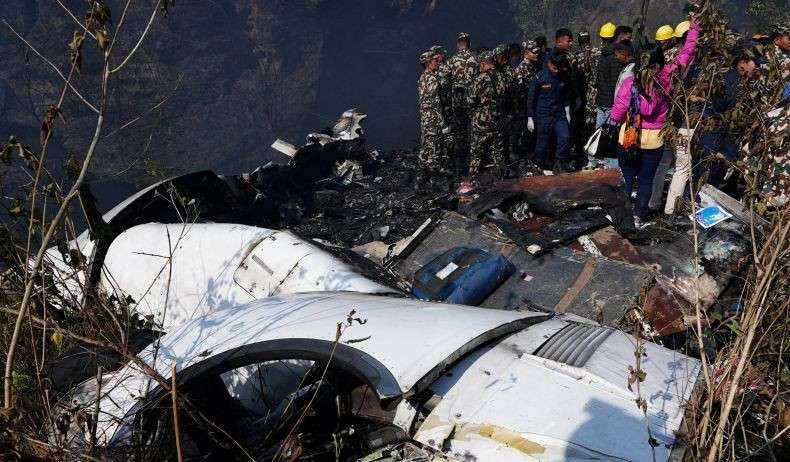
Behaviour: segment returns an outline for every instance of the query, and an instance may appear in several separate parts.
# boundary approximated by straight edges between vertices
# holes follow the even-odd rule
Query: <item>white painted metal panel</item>
[[[619,331],[613,332],[583,367],[577,368],[527,354],[545,339],[547,324],[562,328],[561,319],[554,319],[507,337],[494,346],[481,349],[458,364],[445,376],[432,385],[432,389],[443,398],[418,430],[415,439],[439,449],[448,441],[452,453],[469,456],[478,461],[543,460],[652,460],[652,450],[648,442],[648,422],[652,436],[660,443],[655,449],[656,460],[667,460],[683,415],[683,403],[690,397],[699,369],[699,361],[648,342],[643,367],[648,375],[642,385],[642,395],[648,402],[648,420],[635,404],[635,393],[627,389],[628,367],[634,360],[633,338]]]
[[[348,345],[375,358],[391,372],[403,392],[410,390],[420,379],[472,340],[502,326],[543,319],[547,315],[540,313],[520,313],[425,302],[411,299],[344,293],[315,293],[272,297],[252,302],[244,306],[219,310],[181,325],[162,337],[155,361],[153,346],[144,351],[140,356],[165,377],[169,377],[172,365],[179,371],[209,358],[245,345],[269,340],[297,338],[335,341],[336,324],[344,321],[351,310],[356,310],[356,316],[367,320],[364,324],[355,323],[346,330],[341,341],[352,339],[367,339]],[[109,390],[101,402],[102,416],[100,424],[102,439],[112,437],[119,420],[154,386],[136,366],[130,363],[104,389]]]
[[[233,282],[233,273],[252,247],[262,239],[273,234],[273,230],[233,224],[164,224],[152,223],[133,227],[119,235],[111,244],[105,259],[101,280],[102,286],[109,292],[120,295],[127,294],[136,302],[136,310],[143,315],[152,315],[156,323],[166,330],[193,318],[218,309],[231,307],[251,301],[255,298]]]
[[[234,280],[256,299],[282,294],[318,291],[347,291],[372,294],[389,293],[393,294],[398,292],[390,288],[364,277],[347,264],[319,247],[286,231],[282,232],[277,231],[262,239],[248,254],[240,264],[234,275]]]
[[[131,296],[140,314],[153,316],[155,322],[167,330],[186,321],[218,309],[232,307],[274,294],[320,291],[349,291],[365,293],[398,293],[395,290],[364,277],[348,265],[320,248],[287,232],[234,224],[164,224],[152,223],[134,227],[119,235],[109,248],[102,273],[102,285],[107,291]]]

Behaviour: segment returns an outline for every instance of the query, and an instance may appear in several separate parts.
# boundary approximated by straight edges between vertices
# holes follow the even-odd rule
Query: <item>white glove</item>
[[[567,122],[570,124],[571,121],[570,106],[565,106],[565,113]]]
[[[529,132],[534,132],[535,128],[534,122],[533,118],[529,117],[527,123],[527,128]]]

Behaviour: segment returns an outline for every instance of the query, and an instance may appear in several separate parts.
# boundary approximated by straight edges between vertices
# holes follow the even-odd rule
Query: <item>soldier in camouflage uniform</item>
[[[496,47],[493,52],[494,56],[494,63],[496,75],[496,82],[497,92],[503,116],[502,127],[502,134],[506,161],[514,150],[513,146],[515,143],[514,136],[513,124],[515,116],[515,103],[516,81],[515,73],[509,62],[510,58],[509,46],[502,44]]]
[[[479,66],[476,58],[470,49],[470,35],[462,31],[457,38],[457,51],[447,62],[451,72],[452,90],[452,130],[454,135],[455,147],[454,159],[456,163],[456,168],[458,173],[466,170],[466,163],[469,151],[469,131],[470,127],[469,112],[466,96],[478,72]]]
[[[528,89],[530,80],[535,76],[540,69],[540,63],[539,59],[540,47],[533,39],[522,43],[523,51],[523,58],[514,71],[519,95],[523,95],[525,99]]]
[[[766,144],[768,151],[761,160],[749,162],[749,165],[758,164],[755,170],[765,172],[769,175],[762,187],[762,191],[769,205],[776,207],[786,206],[790,198],[790,135],[790,76],[790,25],[787,21],[772,24],[770,38],[773,43],[765,49],[765,60],[760,69],[760,77],[758,81],[765,99],[774,105],[767,114]],[[769,162],[766,168],[762,166],[763,162]]]
[[[447,130],[447,124],[443,114],[440,93],[440,86],[437,73],[439,65],[438,57],[432,52],[428,51],[419,56],[424,69],[418,81],[418,107],[421,123],[421,147],[419,159],[421,167],[429,174],[435,174],[443,164],[444,149],[442,136]]]
[[[770,81],[769,86],[776,91],[776,96],[783,90],[790,76],[790,24],[780,22],[771,26],[771,38],[773,45],[768,47],[765,53],[765,61],[762,66],[764,73]]]
[[[591,47],[590,34],[583,30],[578,37],[579,47],[577,63],[578,70],[585,78],[586,84],[584,100],[585,112],[585,121],[588,128],[594,126],[596,117],[596,107],[595,103],[597,95],[596,84],[597,70],[597,66],[600,56],[600,47]]]
[[[473,82],[467,96],[467,103],[469,107],[471,116],[471,140],[469,168],[469,176],[476,176],[480,171],[481,166],[488,153],[496,166],[504,166],[505,162],[504,145],[504,140],[502,136],[502,117],[501,104],[497,90],[497,74],[494,68],[492,52],[486,51],[479,54],[480,70]]]
[[[437,77],[439,81],[439,89],[440,97],[444,119],[450,128],[447,132],[443,134],[443,144],[445,151],[444,157],[451,160],[454,156],[454,134],[451,127],[452,115],[452,75],[451,70],[446,60],[446,52],[445,48],[439,45],[435,45],[428,49],[438,57],[439,65],[437,72]]]
[[[530,85],[532,80],[539,71],[541,67],[540,58],[541,46],[534,40],[522,42],[523,58],[515,70],[516,86],[516,105],[514,129],[518,137],[518,143],[516,155],[520,156],[526,153],[532,152],[534,145],[534,137],[531,137],[526,125],[527,121],[526,112],[528,94]]]
[[[788,204],[790,191],[790,135],[790,94],[775,109],[767,114],[767,134],[769,150],[769,164],[768,169],[769,177],[763,186],[763,193],[766,197],[768,204],[778,208]],[[790,82],[785,87],[784,94],[790,93]]]

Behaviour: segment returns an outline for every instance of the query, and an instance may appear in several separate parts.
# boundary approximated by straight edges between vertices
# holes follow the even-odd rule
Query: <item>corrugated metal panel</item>
[[[611,333],[612,329],[600,326],[576,323],[572,323],[556,333],[535,351],[534,355],[576,367],[582,367]]]

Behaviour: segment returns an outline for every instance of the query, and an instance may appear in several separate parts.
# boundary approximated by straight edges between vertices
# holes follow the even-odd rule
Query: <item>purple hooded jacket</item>
[[[656,75],[656,82],[647,98],[640,94],[640,109],[642,128],[649,129],[662,129],[671,109],[672,75],[676,70],[686,68],[693,60],[699,37],[699,23],[695,20],[691,25],[685,42],[676,59],[672,62],[666,63]],[[610,118],[617,123],[621,123],[625,121],[628,113],[631,89],[635,78],[631,76],[624,79],[616,95]]]

